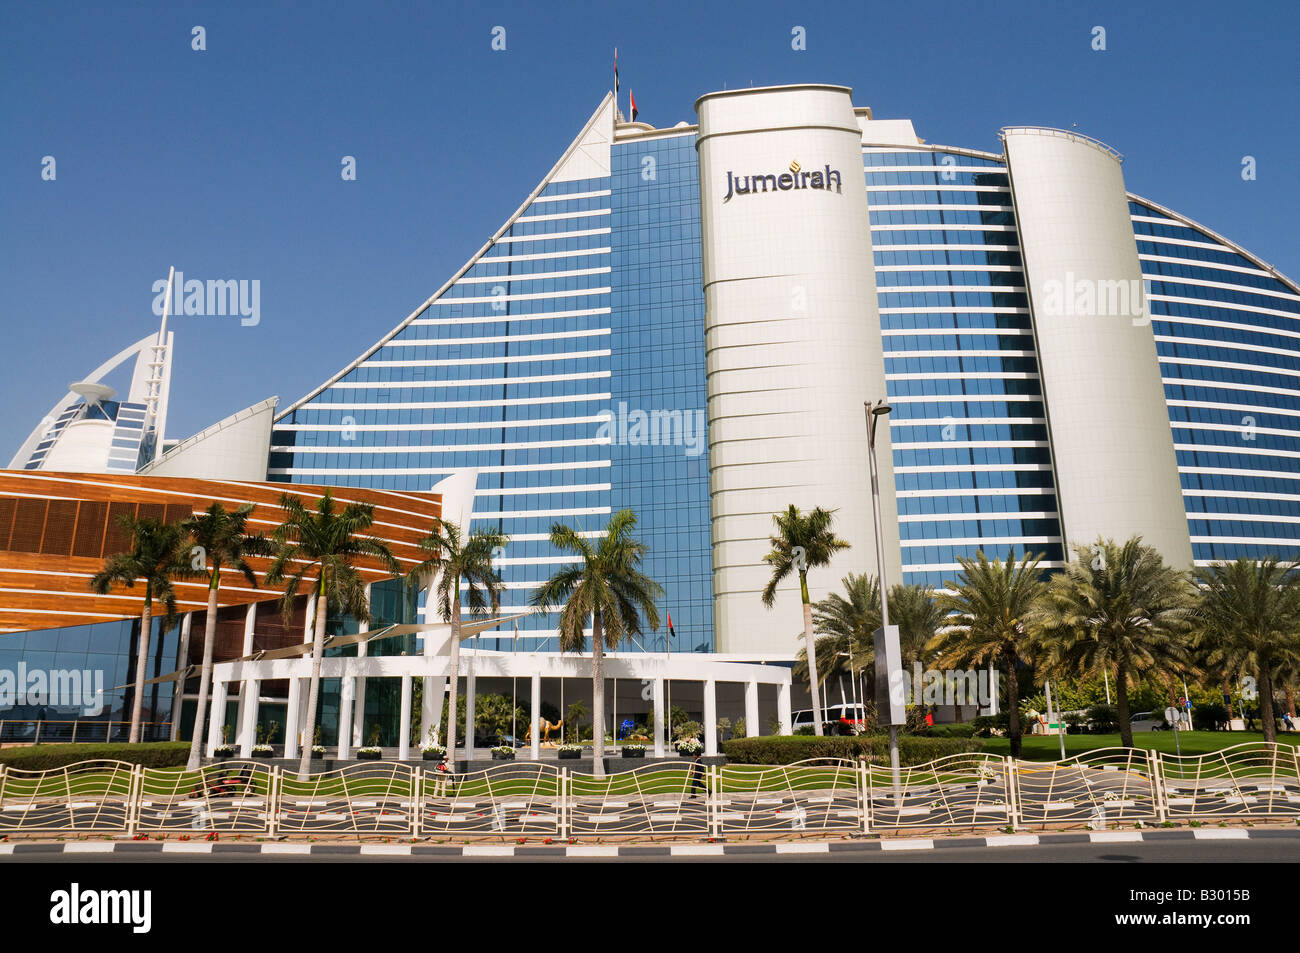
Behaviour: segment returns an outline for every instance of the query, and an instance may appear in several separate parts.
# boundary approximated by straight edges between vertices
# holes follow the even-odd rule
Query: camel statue
[[[543,717],[539,717],[539,724],[542,733],[541,744],[545,746],[553,746],[555,743],[550,740],[553,732],[559,737],[563,726],[563,719],[553,723]],[[532,741],[532,727],[530,723],[526,735],[526,740],[530,745]]]

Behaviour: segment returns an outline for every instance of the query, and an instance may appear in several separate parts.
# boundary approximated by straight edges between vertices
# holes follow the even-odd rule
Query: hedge
[[[839,758],[854,759],[865,757],[870,763],[889,764],[888,736],[871,734],[855,736],[772,736],[734,739],[724,742],[723,751],[730,763],[778,765],[818,758]],[[984,742],[977,738],[943,738],[900,735],[899,742],[901,765],[920,765],[948,755],[984,750]]]
[[[155,768],[182,767],[187,763],[191,743],[186,741],[131,744],[46,744],[0,748],[0,763],[16,770],[33,771],[49,770],[85,761],[118,761]]]

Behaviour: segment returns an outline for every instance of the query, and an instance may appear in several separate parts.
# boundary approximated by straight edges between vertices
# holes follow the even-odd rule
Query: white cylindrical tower
[[[1118,153],[1094,140],[1065,131],[1027,127],[1002,130],[1033,320],[1055,472],[1059,512],[1067,548],[1108,537],[1120,542],[1136,534],[1158,549],[1173,566],[1186,567],[1192,564],[1191,544],[1157,354],[1145,302],[1141,272]]]
[[[797,578],[783,588],[775,610],[764,609],[759,596],[771,573],[762,558],[769,550],[773,514],[791,505],[836,509],[835,530],[853,546],[828,567],[810,573],[813,600],[837,589],[846,571],[876,573],[863,401],[883,398],[886,392],[859,127],[848,88],[821,84],[715,92],[698,100],[711,490],[716,651],[794,655],[802,627]],[[901,581],[889,427],[881,427],[879,443],[889,582]]]

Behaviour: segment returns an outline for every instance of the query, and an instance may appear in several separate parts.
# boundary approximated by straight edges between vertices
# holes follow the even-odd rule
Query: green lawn
[[[1263,734],[1256,732],[1220,732],[1184,731],[1179,733],[1178,741],[1184,756],[1203,755],[1241,744],[1263,744]],[[1041,761],[1054,761],[1060,759],[1059,737],[1055,735],[1045,736],[1024,736],[1021,756],[1024,760]],[[1065,736],[1066,756],[1071,757],[1102,748],[1121,746],[1120,735],[1116,733],[1104,735],[1085,734]],[[1172,755],[1177,753],[1173,731],[1134,733],[1134,744],[1136,748],[1149,749]],[[1010,755],[1009,739],[996,738],[986,739],[986,751],[993,754]],[[1300,733],[1283,733],[1277,735],[1280,744],[1300,745]]]

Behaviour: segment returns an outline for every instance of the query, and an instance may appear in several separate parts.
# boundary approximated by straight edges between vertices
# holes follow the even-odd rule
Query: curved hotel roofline
[[[513,609],[556,564],[545,537],[552,522],[568,522],[590,536],[620,507],[637,510],[678,639],[651,634],[643,648],[724,652],[739,657],[787,658],[791,620],[783,608],[735,621],[713,616],[721,593],[752,599],[774,501],[836,506],[846,515],[866,497],[851,453],[861,409],[843,415],[844,433],[810,446],[790,423],[804,407],[848,400],[830,369],[838,356],[852,354],[894,407],[883,455],[898,489],[884,512],[890,580],[943,586],[962,555],[1044,552],[1050,568],[1067,558],[1085,502],[1109,533],[1142,532],[1142,519],[1118,514],[1097,485],[1062,495],[1062,437],[1079,432],[1058,396],[1069,383],[1042,361],[1061,325],[1044,310],[1045,252],[1059,265],[1067,220],[1043,218],[1028,194],[1030,168],[1008,169],[1008,154],[924,142],[908,120],[877,120],[839,84],[795,84],[707,92],[694,105],[727,121],[725,140],[744,147],[733,168],[778,175],[793,162],[850,176],[849,153],[861,156],[867,201],[834,192],[764,189],[724,206],[716,193],[733,159],[703,123],[664,127],[624,122],[608,92],[558,159],[501,227],[431,296],[343,368],[273,416],[266,477],[278,481],[424,491],[453,473],[474,474],[473,525],[499,527],[515,539],[504,568]],[[1253,253],[1185,216],[1125,190],[1119,174],[1101,195],[1116,229],[1119,203],[1129,203],[1120,243],[1135,242],[1125,273],[1150,289],[1148,331],[1118,334],[1112,343],[1147,382],[1140,401],[1171,442],[1143,466],[1161,468],[1162,492],[1197,563],[1267,551],[1300,558],[1300,472],[1289,469],[1300,444],[1300,286]],[[854,549],[813,584],[814,600],[832,592],[842,571],[873,571],[870,527],[853,525]],[[700,430],[638,445],[635,413],[675,426],[700,415]],[[554,649],[553,621],[537,616],[519,630],[523,648]],[[1008,125],[1001,133],[1037,131],[1121,159],[1111,147],[1074,131]],[[794,309],[784,275],[800,276],[820,324]],[[1116,438],[1112,466],[1129,467],[1146,435]],[[192,466],[201,440],[192,438],[157,462]],[[830,301],[843,302],[860,323],[831,327]],[[506,287],[505,308],[495,312],[483,296],[493,281]],[[777,130],[755,103],[779,104],[785,126]],[[1258,436],[1241,438],[1244,418],[1259,420]],[[1022,218],[1038,216],[1031,250]],[[782,267],[759,265],[780,247]],[[603,413],[623,423],[602,434]],[[727,315],[749,315],[742,334]]]

